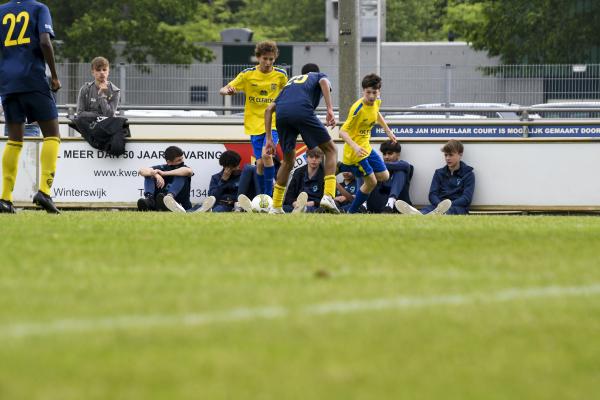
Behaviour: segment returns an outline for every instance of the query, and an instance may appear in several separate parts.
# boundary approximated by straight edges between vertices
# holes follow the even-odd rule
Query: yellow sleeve
[[[246,72],[242,71],[231,81],[228,85],[236,89],[236,91],[244,91],[245,87],[245,73]]]
[[[342,130],[346,132],[351,133],[355,130],[358,122],[360,120],[359,113],[357,110],[361,103],[356,103],[350,108],[348,116],[346,120],[341,129]]]

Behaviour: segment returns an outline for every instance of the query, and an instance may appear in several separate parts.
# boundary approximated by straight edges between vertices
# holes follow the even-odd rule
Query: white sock
[[[394,209],[395,205],[395,203],[396,199],[395,199],[391,197],[390,197],[387,202],[387,207]]]

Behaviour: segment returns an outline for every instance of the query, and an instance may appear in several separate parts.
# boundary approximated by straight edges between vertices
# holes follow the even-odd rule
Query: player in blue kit
[[[9,136],[2,157],[2,192],[0,198],[0,213],[15,213],[12,201],[12,193],[14,189],[20,153],[23,145],[24,127],[26,121],[30,123],[37,121],[42,131],[44,139],[41,151],[41,173],[39,190],[33,198],[33,202],[43,208],[49,213],[59,213],[50,196],[50,191],[55,175],[60,139],[57,108],[51,92],[60,89],[61,85],[57,75],[53,48],[51,40],[54,36],[50,12],[47,6],[34,0],[14,0],[0,6],[0,34],[2,59],[0,61],[0,94]],[[45,72],[47,62],[51,75],[51,82],[49,87]]]
[[[275,145],[271,134],[272,116],[275,111],[280,143],[284,154],[277,176],[273,192],[273,206],[270,212],[277,214],[284,214],[282,207],[286,187],[290,173],[294,165],[296,140],[299,133],[309,150],[318,146],[325,154],[324,171],[324,194],[319,206],[327,212],[340,213],[334,201],[336,185],[335,173],[337,160],[337,149],[324,125],[317,117],[314,111],[323,96],[327,108],[326,125],[332,127],[336,124],[335,117],[333,113],[330,83],[326,75],[320,72],[317,64],[306,64],[302,69],[302,75],[296,76],[290,79],[277,98],[265,111],[266,150],[273,154],[275,150]]]

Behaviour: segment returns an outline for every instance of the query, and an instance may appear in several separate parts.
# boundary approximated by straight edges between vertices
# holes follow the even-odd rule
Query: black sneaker
[[[153,211],[156,209],[155,202],[153,198],[149,196],[141,198],[137,201],[137,205],[138,211]]]
[[[381,213],[384,214],[389,214],[394,213],[394,211],[391,207],[387,206],[385,206],[382,211]]]
[[[15,209],[12,202],[7,200],[4,200],[0,199],[0,213],[16,213]]]
[[[33,198],[33,203],[45,209],[47,213],[56,214],[60,214],[60,212],[55,205],[51,197],[40,191],[39,190]]]
[[[155,209],[158,211],[169,211],[169,209],[165,206],[164,199],[166,193],[158,193],[160,194],[156,195],[155,202]]]

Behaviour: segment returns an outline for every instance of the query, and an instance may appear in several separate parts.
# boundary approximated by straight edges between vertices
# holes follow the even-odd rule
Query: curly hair
[[[275,57],[279,56],[279,51],[277,46],[275,42],[273,41],[264,41],[257,43],[255,49],[255,53],[256,57],[259,57],[269,52],[274,53]]]

